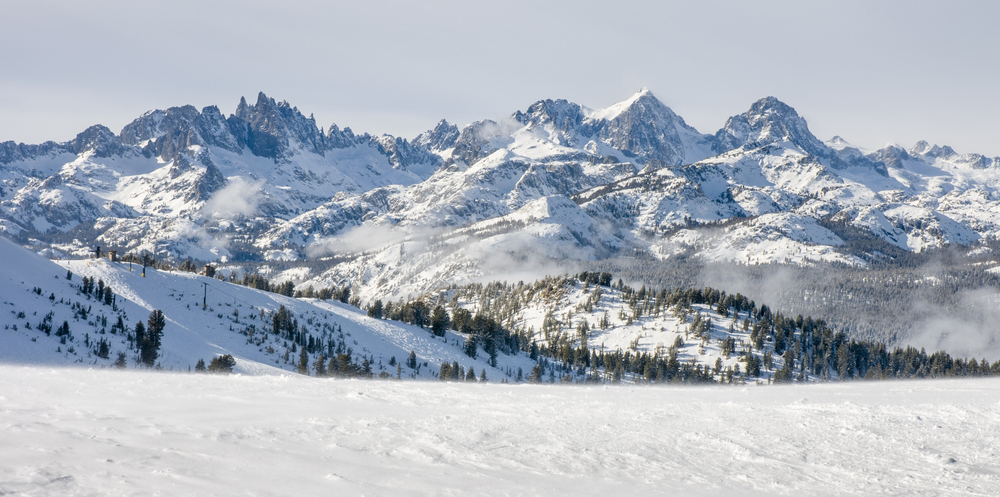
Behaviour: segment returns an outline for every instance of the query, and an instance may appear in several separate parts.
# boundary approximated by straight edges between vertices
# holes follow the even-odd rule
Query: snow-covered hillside
[[[563,387],[489,384],[334,381],[291,376],[244,377],[16,367],[0,365],[0,409],[3,426],[3,449],[0,453],[0,493],[15,495],[231,495],[236,494],[493,495],[640,494],[662,495],[932,495],[941,496],[996,495],[1000,490],[997,425],[1000,421],[1000,383],[995,379],[858,383],[766,388]]]
[[[6,263],[0,267],[0,282],[3,286],[3,335],[0,341],[0,362],[9,363],[113,367],[121,353],[126,367],[137,367],[138,355],[134,334],[136,323],[146,321],[151,311],[161,310],[167,320],[156,365],[166,370],[189,371],[200,359],[208,362],[217,355],[230,354],[237,360],[236,371],[251,374],[273,374],[297,370],[303,348],[307,348],[309,374],[315,374],[315,365],[321,356],[327,360],[345,353],[357,366],[367,360],[374,375],[422,379],[434,379],[442,362],[456,362],[498,381],[509,376],[515,379],[518,369],[529,370],[533,362],[525,356],[499,355],[496,368],[490,366],[485,355],[475,360],[462,352],[463,337],[453,331],[438,339],[429,330],[409,325],[370,318],[357,308],[337,302],[295,299],[185,272],[164,272],[147,268],[143,277],[141,265],[97,259],[52,262],[0,239],[0,256]],[[283,325],[277,334],[274,330],[274,318],[283,308],[295,329]],[[406,364],[411,350],[417,355],[417,368]],[[82,291],[84,277],[92,281],[93,291]],[[110,289],[111,301],[97,295],[98,290]],[[58,332],[65,322],[69,334]]]

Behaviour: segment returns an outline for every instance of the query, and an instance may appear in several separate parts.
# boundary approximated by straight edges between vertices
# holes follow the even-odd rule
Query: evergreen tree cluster
[[[220,273],[216,274],[216,278],[232,283],[256,289],[287,296],[292,297],[295,289],[294,285],[290,280],[280,284],[273,284],[266,278],[257,273],[244,272],[242,278],[238,278],[236,271],[231,271],[227,279]]]
[[[351,289],[349,285],[341,287],[333,286],[315,291],[313,285],[311,285],[304,290],[296,290],[294,296],[296,298],[316,298],[322,300],[336,300],[345,303],[349,303],[351,296]]]
[[[206,369],[203,361],[199,359],[200,367],[210,373],[231,374],[236,364],[236,360],[232,355],[224,354],[213,358]]]
[[[850,245],[841,250],[863,257],[869,265],[861,267],[822,263],[800,266],[785,264],[766,264],[750,265],[720,262],[706,263],[691,252],[678,254],[664,260],[642,255],[584,263],[588,269],[611,272],[625,280],[662,288],[711,286],[739,291],[755,300],[768,302],[793,314],[820,316],[832,327],[852,338],[887,343],[901,341],[922,320],[939,316],[975,323],[986,329],[994,328],[999,313],[991,306],[967,297],[970,292],[1000,289],[1000,274],[987,270],[995,265],[1000,253],[1000,241],[990,239],[981,241],[987,249],[982,256],[966,256],[962,251],[970,248],[948,246],[916,253],[883,247],[882,242],[860,240],[845,232],[842,237]],[[873,250],[867,256],[860,247]]]
[[[506,350],[522,350],[539,362],[527,381],[543,381],[546,371],[550,381],[618,381],[692,383],[752,381],[759,378],[775,382],[825,380],[981,376],[1000,374],[1000,361],[953,358],[941,351],[930,354],[911,348],[889,348],[880,341],[850,339],[843,333],[832,330],[824,320],[800,315],[792,318],[737,293],[730,294],[712,287],[663,289],[629,287],[620,280],[612,285],[609,274],[582,273],[574,276],[548,277],[531,284],[488,283],[451,287],[436,297],[424,296],[421,301],[445,301],[451,308],[451,328],[468,333],[465,352],[474,357],[490,337],[511,338]],[[733,367],[724,367],[720,357],[714,365],[698,363],[696,359],[680,360],[681,337],[667,350],[637,351],[635,344],[628,350],[607,351],[589,348],[590,323],[584,319],[574,322],[573,313],[591,313],[607,290],[624,305],[618,318],[628,323],[667,312],[689,324],[687,335],[704,345],[716,340],[724,357],[738,356],[739,362]],[[539,336],[519,323],[518,313],[535,302],[549,307]],[[567,312],[563,303],[568,289],[582,285],[590,297]],[[712,319],[733,319],[729,333],[713,332]],[[597,323],[602,329],[612,326],[606,313]],[[739,323],[746,339],[733,336]]]
[[[161,310],[154,310],[150,314],[145,327],[141,321],[137,322],[134,328],[134,338],[136,347],[139,352],[139,362],[148,367],[153,367],[159,355],[159,350],[161,346],[166,320]]]
[[[95,284],[94,278],[84,276],[79,287],[80,292],[85,295],[95,297],[96,301],[105,305],[116,307],[116,299],[112,291],[110,286],[106,286],[102,279],[98,279]],[[54,300],[54,294],[51,299]]]
[[[350,378],[375,378],[374,366],[374,357],[356,356],[352,347],[347,344],[347,338],[342,328],[338,325],[323,324],[315,335],[308,329],[315,324],[311,318],[303,323],[289,310],[281,304],[277,311],[270,313],[271,326],[269,331],[279,339],[284,340],[286,345],[286,361],[290,353],[298,352],[298,360],[295,364],[297,371],[301,374],[319,377]],[[265,340],[254,342],[253,333],[256,329],[251,326],[244,330],[252,342],[261,346]],[[407,363],[407,367],[414,370],[420,368],[412,351],[411,356]],[[382,378],[387,378],[391,376],[384,370],[378,375]],[[398,366],[397,376],[401,376],[401,365],[396,364],[394,357],[392,363]],[[265,318],[265,311],[261,310],[261,317]]]
[[[451,362],[453,363],[444,362],[439,366],[438,377],[440,381],[450,381],[481,382],[485,383],[487,380],[485,369],[482,369],[480,377],[477,379],[475,371],[471,365],[467,369],[456,361]]]

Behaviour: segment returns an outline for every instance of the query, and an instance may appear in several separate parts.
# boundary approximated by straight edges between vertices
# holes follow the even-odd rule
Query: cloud
[[[914,308],[922,312],[923,316],[915,325],[911,337],[903,341],[908,345],[925,348],[929,352],[944,350],[956,357],[1000,359],[1000,330],[997,325],[1000,321],[1000,296],[995,289],[988,288],[959,292],[957,296],[957,303],[952,310],[924,303],[915,303]]]
[[[578,267],[579,263],[571,256],[553,260],[545,254],[546,250],[541,245],[547,242],[522,232],[500,237],[503,240],[489,239],[471,243],[464,247],[467,251],[467,257],[478,264],[481,276],[473,278],[469,282],[487,283],[493,281],[505,281],[512,283],[519,281],[532,282],[548,276],[554,276],[566,273],[575,273],[579,271]],[[586,259],[587,254],[582,251],[575,256]]]
[[[820,265],[805,268],[779,265],[753,266],[719,263],[704,264],[698,275],[699,285],[709,286],[732,293],[738,292],[789,316],[800,314],[825,319],[837,330],[844,331],[854,338],[886,342],[888,346],[925,348],[929,354],[942,349],[954,357],[1000,359],[1000,293],[991,287],[955,291],[942,282],[955,276],[940,261],[934,259],[916,269],[863,271]],[[863,282],[865,275],[880,282]],[[880,281],[894,278],[900,280],[895,283]]]
[[[207,218],[232,218],[238,216],[253,216],[257,211],[258,205],[262,197],[261,182],[250,182],[240,177],[229,178],[225,187],[215,192],[202,208],[202,215]]]
[[[401,241],[411,234],[409,230],[383,225],[364,224],[359,226],[345,230],[333,237],[322,240],[309,246],[306,250],[307,256],[311,258],[329,255],[361,252],[380,248]]]

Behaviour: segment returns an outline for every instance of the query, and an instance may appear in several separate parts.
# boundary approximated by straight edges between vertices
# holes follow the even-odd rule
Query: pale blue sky
[[[837,1],[641,2],[482,2],[170,1],[0,1],[0,141],[65,141],[91,124],[101,123],[116,131],[146,110],[184,104],[217,105],[228,115],[243,95],[252,100],[259,90],[292,103],[327,127],[332,122],[361,131],[411,137],[443,118],[460,125],[479,119],[505,116],[542,98],[565,98],[592,107],[605,107],[645,86],[701,132],[714,133],[728,116],[742,112],[756,99],[772,94],[796,108],[822,140],[838,134],[856,145],[874,148],[891,141],[909,147],[918,139],[953,146],[957,151],[1000,155],[999,29],[1000,2]]]

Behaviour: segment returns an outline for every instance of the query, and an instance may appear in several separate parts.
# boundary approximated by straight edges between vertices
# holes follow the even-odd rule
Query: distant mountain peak
[[[460,134],[458,127],[450,123],[445,119],[441,119],[434,128],[423,133],[414,138],[413,144],[435,152],[444,150],[450,148],[454,145]]]
[[[81,154],[85,152],[92,152],[97,157],[105,158],[120,154],[124,151],[124,147],[121,141],[111,130],[104,126],[98,124],[90,127],[77,135],[69,144],[72,151],[77,154]]]
[[[790,106],[772,96],[768,96],[755,101],[747,111],[742,114],[729,118],[723,128],[716,133],[714,149],[718,154],[744,146],[755,147],[787,141],[796,145],[807,153],[823,157],[830,156],[832,151],[809,131],[806,121]]]
[[[949,146],[930,145],[926,140],[919,140],[908,152],[913,155],[925,156],[937,158],[948,158],[958,155],[956,151]]]
[[[648,88],[643,87],[628,98],[603,109],[585,109],[587,117],[594,119],[612,120],[638,103],[644,103],[669,109],[658,100]]]
[[[829,140],[825,142],[828,146],[836,150],[842,150],[846,148],[855,148],[851,144],[839,135],[835,135]]]
[[[771,133],[774,138],[811,138],[819,142],[807,129],[806,121],[801,117],[793,107],[772,96],[768,96],[760,99],[753,103],[744,115],[752,125],[759,124],[762,131]]]

